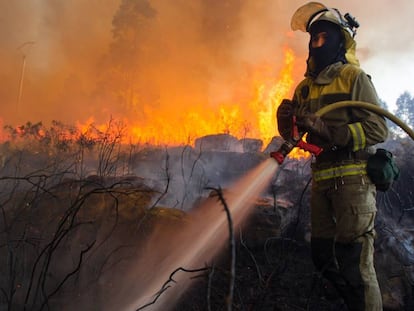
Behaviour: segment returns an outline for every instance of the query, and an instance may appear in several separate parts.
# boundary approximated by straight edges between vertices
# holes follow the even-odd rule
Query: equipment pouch
[[[368,158],[367,165],[367,173],[372,182],[376,185],[377,190],[383,192],[387,191],[390,187],[393,181],[398,179],[400,171],[396,164],[392,154],[390,151],[380,148],[379,148],[374,155],[372,155]]]

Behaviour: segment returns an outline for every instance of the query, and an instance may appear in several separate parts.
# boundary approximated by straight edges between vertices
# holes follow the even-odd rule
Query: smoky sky
[[[290,31],[290,19],[293,13],[304,1],[260,0],[243,0],[212,1],[204,0],[155,0],[147,2],[156,13],[147,24],[144,48],[148,51],[147,56],[138,69],[141,74],[140,85],[137,92],[143,96],[136,101],[143,101],[155,109],[172,102],[179,102],[186,106],[200,101],[208,107],[220,102],[231,101],[242,102],[246,91],[244,85],[250,83],[256,67],[267,66],[274,68],[267,74],[275,76],[282,65],[284,48],[288,47],[294,51],[296,58],[294,77],[298,83],[303,75],[308,35]],[[0,117],[3,123],[14,124],[29,121],[43,121],[58,120],[66,122],[84,121],[92,115],[106,118],[109,114],[124,113],[112,95],[115,91],[115,84],[105,77],[112,69],[108,67],[108,59],[114,39],[112,21],[124,2],[143,2],[147,1],[95,0],[18,0],[14,1],[0,0],[0,9],[3,13],[0,19],[0,57],[1,61],[0,84]],[[367,4],[357,1],[325,1],[325,5],[337,7],[344,13],[349,11],[359,20],[361,27],[357,36],[359,57],[363,68],[365,60],[373,70],[380,67],[381,61],[388,63],[397,52],[407,58],[413,47],[411,36],[414,20],[408,16],[412,5],[410,1],[398,1],[398,7],[392,7],[392,1],[382,0]],[[144,113],[139,107],[135,107],[136,118],[142,117]]]

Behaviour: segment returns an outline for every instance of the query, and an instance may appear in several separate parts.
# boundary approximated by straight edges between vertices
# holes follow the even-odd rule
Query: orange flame
[[[259,77],[257,81],[253,81],[250,98],[245,99],[244,103],[234,103],[224,102],[213,108],[205,105],[191,103],[186,111],[175,111],[173,102],[169,105],[169,109],[159,109],[152,107],[145,106],[145,115],[150,117],[144,122],[135,122],[128,121],[129,133],[128,141],[147,143],[158,145],[170,145],[193,144],[196,138],[211,134],[225,133],[230,134],[238,138],[260,138],[266,145],[273,137],[278,135],[275,115],[278,106],[283,98],[289,98],[293,85],[293,70],[295,57],[292,50],[286,49],[282,69],[277,78],[260,78],[261,72],[254,74]]]
[[[130,118],[117,122],[112,120],[108,123],[97,125],[92,116],[84,123],[77,123],[77,132],[69,131],[60,133],[61,138],[67,140],[75,140],[82,136],[91,139],[102,139],[103,135],[114,138],[123,143],[139,143],[155,145],[165,145],[169,146],[187,144],[193,145],[196,138],[212,134],[227,133],[239,138],[252,138],[261,139],[266,147],[273,137],[278,135],[276,120],[276,110],[282,99],[291,97],[294,82],[293,75],[295,56],[291,49],[286,48],[284,52],[284,60],[279,73],[275,76],[270,66],[255,69],[246,84],[251,85],[241,85],[243,96],[234,102],[223,102],[211,108],[205,103],[188,103],[185,108],[177,108],[173,101],[161,107],[143,106],[144,120],[134,121]],[[297,158],[306,157],[306,153],[295,149],[289,156]],[[44,133],[38,132],[37,136],[42,138]],[[20,135],[24,134],[17,128],[16,133]],[[4,142],[5,134],[0,137]]]

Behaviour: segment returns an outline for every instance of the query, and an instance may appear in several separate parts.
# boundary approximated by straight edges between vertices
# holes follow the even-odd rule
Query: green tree
[[[397,107],[395,115],[409,126],[412,128],[414,125],[414,99],[409,92],[408,93],[407,91],[402,94],[399,97],[396,102]],[[396,132],[400,134],[400,130]]]

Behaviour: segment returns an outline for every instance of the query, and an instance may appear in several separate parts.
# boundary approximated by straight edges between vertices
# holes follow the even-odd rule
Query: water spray
[[[201,209],[199,215],[193,219],[193,225],[185,228],[174,237],[169,236],[167,242],[171,253],[159,252],[155,251],[153,256],[141,261],[142,266],[140,272],[146,273],[142,286],[132,291],[125,297],[118,297],[124,304],[123,310],[134,310],[152,300],[173,271],[177,270],[180,265],[189,269],[198,268],[215,257],[223,247],[228,236],[227,227],[227,219],[219,202],[210,202],[205,209]],[[225,198],[232,216],[235,227],[239,226],[252,212],[252,206],[256,195],[262,192],[268,184],[280,165],[293,148],[298,147],[317,155],[322,152],[322,148],[303,142],[303,134],[294,129],[293,138],[284,142],[277,151],[270,153],[271,157],[250,172],[226,191]],[[414,132],[402,121],[387,111],[374,104],[358,101],[342,101],[327,106],[318,111],[316,115],[321,116],[333,110],[346,107],[355,107],[369,110],[388,118],[400,127],[414,140]],[[179,297],[191,284],[188,279],[180,278],[172,288],[168,288],[155,303],[144,310],[167,310],[172,307]],[[156,270],[149,269],[144,263],[151,262],[154,258],[161,261],[156,264]],[[134,279],[135,283],[139,281]]]
[[[152,303],[155,297],[169,277],[179,266],[189,270],[203,267],[206,262],[210,262],[223,248],[228,240],[228,222],[221,203],[214,199],[197,208],[191,216],[190,223],[175,234],[164,238],[154,237],[155,243],[151,238],[148,244],[157,245],[158,249],[152,249],[150,254],[145,254],[137,264],[138,272],[134,272],[138,277],[132,281],[139,286],[128,292],[121,293],[118,299],[124,303],[121,310],[130,311],[135,310],[144,305],[148,305],[144,311],[167,310],[171,309],[177,301],[190,285],[192,281],[183,272],[174,276],[174,285],[168,288]],[[224,191],[224,197],[227,203],[235,227],[239,227],[242,223],[253,211],[252,206],[258,194],[262,193],[273,177],[279,165],[274,159],[269,158],[252,170],[230,187]],[[112,310],[115,306],[110,302],[105,310]],[[125,280],[126,284],[130,280]]]

